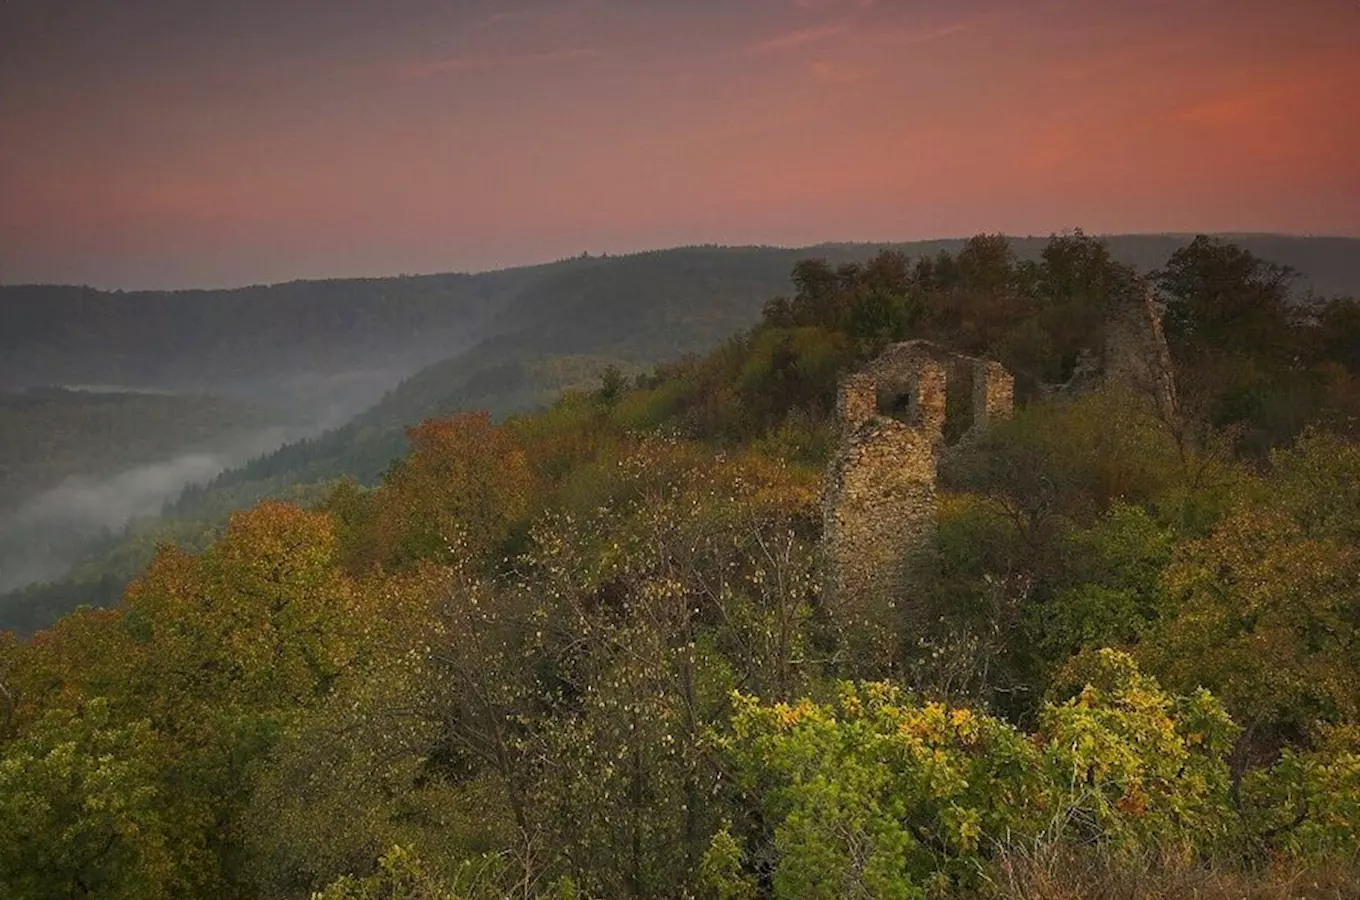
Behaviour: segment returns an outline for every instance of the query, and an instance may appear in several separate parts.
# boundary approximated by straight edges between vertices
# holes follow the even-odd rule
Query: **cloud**
[[[977,24],[977,20],[964,20],[953,23],[928,29],[904,28],[889,29],[878,34],[878,38],[881,42],[896,45],[912,45],[929,43],[974,30]]]
[[[1175,116],[1179,120],[1205,126],[1229,126],[1253,124],[1272,113],[1278,114],[1315,101],[1318,94],[1334,87],[1349,84],[1350,78],[1308,74],[1283,83],[1276,82],[1245,90],[1220,95],[1200,102],[1180,110]]]
[[[526,14],[523,12],[501,11],[490,15],[475,24],[474,27],[478,29],[486,29],[500,24],[505,22],[524,18]]]
[[[875,0],[794,0],[794,6],[803,10],[818,10],[837,7],[855,7],[866,9],[874,6]]]
[[[490,69],[550,66],[599,57],[599,52],[591,49],[569,49],[525,54],[476,54],[410,63],[399,67],[398,73],[402,78],[413,79],[427,78],[451,73],[479,71]]]
[[[866,69],[856,66],[843,64],[828,60],[816,60],[808,66],[808,75],[815,81],[830,84],[850,84],[864,80],[867,75]]]
[[[802,28],[785,32],[747,45],[746,51],[757,54],[788,51],[819,43],[848,33],[853,29],[849,24],[842,23]]]
[[[867,27],[858,28],[847,22],[811,26],[787,31],[746,45],[744,51],[751,54],[761,54],[791,51],[822,44],[833,39],[854,33],[868,43],[893,47],[927,44],[977,30],[981,26],[993,20],[994,16],[984,15],[927,27],[885,24],[871,29]],[[805,0],[810,3],[824,0]]]

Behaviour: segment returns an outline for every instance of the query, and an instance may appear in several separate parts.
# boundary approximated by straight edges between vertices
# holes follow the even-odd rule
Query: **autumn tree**
[[[1151,668],[1172,685],[1205,684],[1221,696],[1258,750],[1304,740],[1318,723],[1344,724],[1360,722],[1360,609],[1355,588],[1360,576],[1360,516],[1360,455],[1355,446],[1321,433],[1308,435],[1295,449],[1275,453],[1272,477],[1246,493],[1235,510],[1207,537],[1180,544],[1163,581],[1171,611],[1139,651]]]
[[[389,569],[401,569],[422,560],[441,563],[462,562],[454,559],[455,552],[480,561],[509,536],[511,529],[524,513],[531,497],[532,476],[525,453],[503,427],[493,425],[487,413],[470,413],[443,420],[429,420],[407,431],[412,451],[394,467],[372,498],[370,559]]]

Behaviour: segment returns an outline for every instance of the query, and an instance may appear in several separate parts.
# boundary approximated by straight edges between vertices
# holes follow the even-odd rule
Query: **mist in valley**
[[[159,517],[192,485],[206,485],[222,473],[290,444],[317,436],[342,425],[378,401],[412,372],[410,368],[360,366],[348,371],[299,373],[211,387],[212,394],[242,401],[267,411],[269,426],[238,433],[207,446],[167,447],[164,457],[109,473],[73,475],[0,510],[0,594],[63,578],[83,562],[96,557],[136,528]],[[150,385],[86,384],[60,386],[67,391],[92,395],[203,395],[203,388]]]

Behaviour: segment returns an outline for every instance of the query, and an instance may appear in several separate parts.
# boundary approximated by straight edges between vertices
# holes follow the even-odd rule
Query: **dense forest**
[[[63,575],[72,557],[106,547],[129,519],[158,517],[166,500],[177,496],[186,478],[207,477],[296,435],[281,412],[233,398],[194,393],[70,390],[58,388],[32,388],[23,392],[0,393],[0,591],[10,591],[37,579]],[[0,622],[0,628],[26,625],[22,617]],[[33,624],[50,624],[52,618],[39,619]]]
[[[768,298],[758,321],[712,350],[654,367],[613,364],[544,410],[504,418],[452,408],[405,430],[409,449],[369,486],[349,479],[233,514],[222,532],[196,549],[164,545],[114,608],[78,610],[33,637],[0,636],[0,894],[26,898],[509,898],[1340,897],[1360,888],[1360,303],[1298,289],[1294,271],[1223,239],[1182,242],[1148,277],[1078,231],[1023,255],[1005,237],[985,236],[912,258],[891,249],[860,262],[807,259],[792,264],[793,294]],[[820,479],[837,444],[836,385],[891,343],[912,337],[1004,363],[1016,377],[1016,415],[952,446],[940,465],[940,510],[928,543],[913,553],[913,593],[873,606],[822,592]],[[1178,405],[1170,412],[1133,387],[1100,376],[1109,309],[1151,288],[1177,376]]]
[[[191,393],[92,391],[33,388],[22,392],[0,393],[0,495],[0,508],[13,504],[74,476],[99,476],[163,458],[165,452],[208,450],[239,434],[278,424],[276,412],[229,398]]]
[[[201,387],[254,379],[263,373],[340,371],[356,359],[387,360],[401,353],[436,359],[468,329],[495,308],[499,297],[542,275],[537,269],[482,275],[447,275],[404,278],[304,282],[217,291],[181,291],[109,292],[73,286],[22,285],[0,287],[0,306],[9,324],[0,339],[0,385],[11,387],[56,384],[109,384],[174,387]]]
[[[23,354],[5,357],[21,375],[41,371],[58,380],[113,379],[141,374],[179,390],[185,381],[289,410],[292,418],[315,421],[318,413],[338,404],[341,424],[322,433],[320,428],[209,480],[191,482],[160,516],[137,521],[88,546],[64,576],[0,595],[0,627],[33,631],[81,605],[110,606],[165,540],[200,547],[223,528],[228,514],[267,498],[306,502],[342,476],[371,487],[408,448],[405,425],[467,409],[487,409],[495,419],[550,404],[563,390],[586,388],[614,369],[629,377],[682,355],[706,353],[733,333],[756,324],[768,299],[788,287],[788,273],[798,260],[816,257],[833,266],[864,263],[884,248],[917,259],[959,254],[965,240],[939,240],[895,245],[829,244],[803,249],[700,246],[621,256],[582,256],[547,265],[480,274],[297,283],[232,291],[109,293],[63,289],[0,288],[0,305],[14,308],[13,322],[43,323],[38,330],[18,328],[7,336]],[[1245,235],[1233,238],[1234,246],[1293,268],[1292,290],[1297,302],[1339,294],[1360,295],[1356,239]],[[1192,238],[1178,235],[1117,235],[1103,239],[1113,260],[1143,272],[1160,267]],[[1037,264],[1048,240],[1014,237],[1008,242],[1018,263]],[[82,302],[28,305],[30,291],[64,291]],[[158,327],[142,332],[134,324],[143,316],[155,316]],[[431,353],[440,360],[416,371],[400,368],[428,361]],[[40,351],[44,362],[35,369],[24,361]],[[29,557],[46,552],[38,546],[23,548]],[[240,384],[241,371],[253,371],[253,380]]]

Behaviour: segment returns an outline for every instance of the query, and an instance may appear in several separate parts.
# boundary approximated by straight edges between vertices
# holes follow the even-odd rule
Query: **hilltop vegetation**
[[[697,248],[615,259],[593,257],[482,275],[307,283],[232,291],[116,295],[52,289],[0,289],[0,302],[15,305],[17,328],[4,336],[23,352],[7,360],[16,375],[64,380],[145,380],[178,391],[186,384],[210,383],[232,396],[273,405],[294,437],[336,409],[354,414],[375,385],[463,347],[478,335],[499,335],[403,384],[372,412],[323,435],[301,438],[204,486],[192,482],[159,518],[160,499],[125,531],[118,522],[81,527],[79,547],[23,524],[0,536],[10,552],[0,552],[0,588],[64,572],[60,559],[81,560],[64,578],[0,595],[0,627],[32,630],[81,605],[109,606],[164,540],[201,544],[220,528],[227,514],[267,496],[296,499],[345,474],[371,484],[406,448],[402,425],[449,409],[487,407],[502,413],[543,405],[565,389],[590,384],[612,363],[632,373],[668,354],[706,349],[758,315],[760,304],[786,282],[793,251]],[[35,419],[22,434],[30,445],[66,440],[60,469],[92,478],[117,471],[104,464],[118,452],[137,463],[167,461],[183,449],[166,430],[148,425],[131,410],[105,437],[81,441],[64,418]],[[214,402],[200,401],[187,419],[214,418],[222,424],[215,450],[231,450],[228,417]],[[141,331],[126,324],[153,315],[158,327]],[[31,454],[0,457],[18,469]],[[246,457],[231,451],[226,461],[239,465]],[[7,513],[0,502],[0,531]]]
[[[99,392],[38,388],[18,393],[0,393],[0,589],[9,590],[34,579],[62,574],[69,559],[86,548],[103,546],[130,516],[158,516],[163,503],[175,495],[187,477],[211,477],[223,467],[266,448],[269,434],[275,443],[291,434],[278,412],[235,399],[202,394]],[[8,626],[51,623],[38,608],[39,619],[12,618]],[[106,585],[116,593],[119,584]]]
[[[1052,239],[1038,259],[1020,260],[1005,239],[980,236],[953,253],[910,259],[890,251],[858,264],[797,263],[791,297],[768,297],[759,321],[712,351],[629,378],[617,367],[543,411],[503,420],[468,411],[409,428],[409,451],[370,488],[344,480],[312,504],[261,503],[198,552],[165,547],[113,610],[76,612],[32,639],[0,638],[0,891],[7,896],[356,898],[654,897],[773,898],[912,897],[1231,896],[1339,895],[1360,889],[1360,390],[1360,311],[1353,300],[1298,303],[1288,272],[1233,245],[1202,238],[1176,252],[1155,276],[1182,391],[1182,414],[1168,418],[1135,392],[1082,375],[1103,345],[1104,309],[1140,283],[1101,243],[1078,235]],[[935,538],[914,558],[920,589],[872,610],[828,603],[818,590],[819,475],[837,439],[832,411],[838,378],[909,336],[1000,359],[1020,375],[1018,414],[952,454]]]
[[[278,413],[227,398],[201,394],[94,392],[59,389],[33,389],[18,393],[0,393],[0,509],[75,476],[96,477],[185,452],[208,452],[231,439],[278,423]]]
[[[205,486],[192,485],[161,521],[141,523],[130,533],[93,548],[67,578],[0,597],[0,627],[37,628],[81,604],[108,605],[148,561],[157,540],[199,539],[219,529],[228,513],[269,497],[295,499],[314,494],[340,476],[371,486],[408,448],[402,429],[413,421],[482,408],[499,417],[549,404],[560,392],[595,384],[611,366],[631,378],[660,362],[709,351],[729,335],[758,321],[768,299],[787,290],[789,271],[800,258],[821,258],[831,266],[866,262],[879,248],[866,245],[825,245],[806,249],[696,247],[618,257],[581,257],[549,265],[480,275],[305,283],[233,292],[87,295],[107,315],[129,316],[151,302],[164,326],[143,337],[112,324],[111,338],[98,346],[78,343],[98,335],[108,322],[59,313],[63,306],[23,313],[48,323],[49,331],[10,333],[31,352],[42,346],[53,378],[132,376],[128,371],[96,362],[126,340],[157,340],[107,355],[116,361],[158,359],[148,377],[211,382],[233,372],[257,368],[258,382],[244,387],[247,396],[290,402],[297,414],[310,417],[341,395],[363,403],[379,398],[383,383],[397,386],[372,408],[332,431],[301,439],[223,474]],[[1291,286],[1295,304],[1343,293],[1360,294],[1360,271],[1354,264],[1360,240],[1243,235],[1240,245],[1256,256],[1290,265],[1300,274]],[[1158,267],[1191,240],[1187,236],[1113,236],[1107,243],[1111,259],[1143,272]],[[965,240],[910,243],[887,248],[917,259],[960,254]],[[1008,242],[1017,262],[1036,263],[1048,241],[1022,237]],[[204,303],[222,335],[212,347],[213,332],[193,323],[181,330],[175,323]],[[379,372],[327,373],[331,365],[380,366]],[[396,384],[402,369],[447,356]],[[228,321],[222,311],[243,300],[241,313]],[[73,347],[89,355],[64,369]],[[1018,355],[1007,360],[1020,369],[1034,364]],[[21,296],[0,288],[0,304]],[[1053,324],[1057,316],[1049,313],[1036,332]],[[217,384],[221,389],[240,392],[242,385]],[[1036,343],[1042,335],[1011,338]]]
[[[765,300],[786,288],[788,270],[798,258],[822,258],[833,264],[865,260],[882,248],[920,257],[959,252],[963,239],[889,245],[831,244],[799,249],[696,247],[621,256],[584,256],[549,264],[482,273],[298,282],[226,290],[104,291],[86,287],[39,285],[0,285],[0,309],[8,326],[0,337],[0,388],[83,384],[214,390],[301,374],[336,374],[362,367],[416,367],[446,359],[471,342],[500,337],[507,341],[504,361],[517,363],[524,354],[590,353],[649,363],[677,352],[706,349],[735,330],[755,323]],[[1323,297],[1360,294],[1360,272],[1354,267],[1357,239],[1251,235],[1234,239],[1244,249],[1303,273],[1305,286]],[[1119,235],[1107,240],[1113,258],[1142,272],[1155,268],[1191,240],[1188,235]],[[1010,243],[1019,259],[1037,260],[1046,240],[1019,237]],[[390,419],[401,424],[408,409],[396,409]]]
[[[0,386],[106,384],[169,388],[218,387],[226,383],[253,382],[266,374],[345,371],[359,360],[375,363],[407,355],[431,360],[462,344],[468,331],[495,308],[498,297],[522,287],[542,272],[533,269],[479,276],[449,275],[403,278],[305,282],[217,291],[157,291],[111,292],[79,287],[34,285],[0,287],[0,306],[9,324],[0,340]]]

